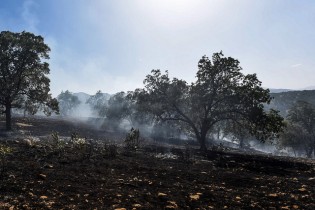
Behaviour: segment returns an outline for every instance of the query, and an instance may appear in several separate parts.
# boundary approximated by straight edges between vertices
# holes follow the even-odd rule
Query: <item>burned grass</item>
[[[12,149],[4,157],[2,162],[0,192],[0,209],[199,209],[315,209],[315,166],[313,160],[266,156],[217,151],[210,151],[204,155],[199,154],[197,150],[192,149],[188,156],[186,149],[158,147],[154,145],[147,145],[135,151],[127,151],[123,146],[110,144],[102,142],[87,143],[81,149],[74,143],[67,142],[62,149],[55,148],[51,138],[46,138],[34,144],[30,144],[21,137],[16,136],[12,137],[1,137],[1,145]],[[23,129],[41,129],[40,124],[29,122],[25,123],[34,125],[25,127]],[[55,126],[59,123],[51,124],[48,120],[43,126]]]

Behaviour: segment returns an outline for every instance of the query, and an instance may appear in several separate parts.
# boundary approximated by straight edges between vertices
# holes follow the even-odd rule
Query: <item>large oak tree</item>
[[[43,37],[34,35],[34,34],[27,32],[15,33],[7,31],[2,31],[0,34],[0,104],[6,116],[6,129],[11,131],[11,109],[16,107],[20,108],[25,101],[38,105],[47,115],[54,111],[58,112],[58,103],[56,99],[53,99],[49,93],[50,79],[46,76],[50,73],[49,64],[45,60],[49,59],[49,54],[50,48],[44,42]]]
[[[305,101],[298,101],[289,109],[287,118],[289,126],[288,127],[283,134],[280,139],[281,143],[285,146],[289,146],[297,149],[304,148],[307,157],[311,157],[313,152],[315,157],[315,106],[312,104]]]
[[[262,88],[260,82],[255,74],[244,75],[241,71],[238,60],[230,57],[225,57],[222,52],[213,54],[212,61],[207,57],[203,55],[198,64],[198,70],[196,75],[197,81],[189,85],[185,81],[176,78],[170,79],[167,71],[163,75],[160,70],[152,70],[151,74],[144,79],[145,89],[138,90],[137,103],[149,112],[153,113],[157,119],[162,121],[169,120],[178,121],[182,126],[182,128],[194,134],[202,150],[206,150],[206,142],[207,136],[212,130],[217,123],[224,121],[237,121],[246,122],[246,127],[250,133],[263,141],[269,138],[275,137],[280,130],[281,132],[283,125],[283,118],[274,110],[267,112],[264,111],[264,103],[268,104],[271,100],[268,89]]]

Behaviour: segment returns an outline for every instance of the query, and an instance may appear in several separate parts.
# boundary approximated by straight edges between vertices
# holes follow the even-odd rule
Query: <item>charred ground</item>
[[[253,154],[245,154],[235,151],[210,151],[205,155],[201,155],[195,148],[168,147],[144,142],[139,150],[132,150],[123,147],[122,140],[125,134],[118,134],[96,129],[89,123],[78,122],[74,123],[66,120],[41,118],[33,118],[27,119],[15,118],[15,133],[1,133],[0,143],[3,147],[12,150],[1,157],[0,209],[174,209],[315,209],[315,165],[314,160],[301,159]],[[52,131],[57,131],[60,138],[69,139],[72,133],[76,132],[88,139],[85,145],[67,143],[61,147],[55,144],[51,136]]]

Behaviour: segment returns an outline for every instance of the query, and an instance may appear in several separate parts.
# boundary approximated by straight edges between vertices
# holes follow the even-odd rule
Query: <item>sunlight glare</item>
[[[157,1],[153,0],[139,0],[135,2],[140,11],[144,13],[144,18],[148,18],[150,20],[154,22],[154,24],[173,27],[174,25],[178,26],[183,25],[188,25],[196,22],[196,21],[201,19],[208,15],[210,11],[205,10],[204,5],[207,5],[207,1],[199,0],[161,0]]]

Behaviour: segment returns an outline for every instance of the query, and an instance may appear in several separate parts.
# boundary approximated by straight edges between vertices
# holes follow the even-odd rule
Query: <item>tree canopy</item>
[[[100,90],[98,91],[97,91],[95,95],[90,96],[90,98],[85,102],[90,106],[92,110],[94,115],[102,117],[105,117],[105,107],[107,106],[108,102],[107,98]]]
[[[295,153],[295,150],[304,150],[307,157],[311,157],[313,152],[315,154],[315,106],[305,101],[297,101],[289,110],[287,119],[288,123],[288,127],[281,136],[280,140],[280,144],[285,147],[291,147]]]
[[[304,101],[309,103],[315,105],[315,90],[301,90],[299,91],[291,91],[275,93],[271,93],[270,95],[271,95],[273,99],[270,104],[265,107],[269,108],[272,108],[280,111],[280,113],[283,117],[287,117],[288,111],[299,101]]]
[[[46,114],[50,114],[53,111],[58,112],[58,103],[56,99],[53,99],[49,93],[50,89],[49,87],[50,81],[47,76],[50,72],[49,65],[45,60],[49,59],[49,54],[50,48],[44,42],[43,37],[34,35],[34,34],[27,32],[15,33],[7,31],[2,31],[0,34],[0,104],[6,116],[6,126],[7,130],[11,130],[11,109],[16,107],[19,108],[25,102],[38,105]]]
[[[108,126],[112,128],[118,128],[121,123],[124,119],[128,120],[129,119],[132,112],[132,109],[131,104],[128,99],[127,101],[126,93],[124,92],[118,92],[110,97],[106,106],[104,110],[104,113],[106,117],[106,121],[107,125]]]
[[[70,91],[66,90],[65,92],[63,91],[58,95],[57,99],[59,103],[60,113],[61,115],[66,116],[70,115],[78,106],[81,103],[77,96],[73,95]]]
[[[261,83],[257,78],[256,74],[251,74],[245,75],[241,72],[242,68],[239,65],[239,61],[230,57],[225,57],[221,51],[220,53],[213,53],[212,62],[208,57],[203,56],[198,63],[198,70],[196,76],[197,80],[189,86],[186,81],[176,78],[170,79],[167,70],[164,74],[159,70],[152,70],[150,75],[147,75],[144,81],[145,86],[142,90],[138,91],[137,103],[156,116],[156,119],[163,121],[167,120],[178,121],[186,131],[194,134],[202,150],[206,150],[206,142],[207,136],[217,123],[229,120],[246,122],[249,133],[256,136],[259,140],[264,141],[273,137],[282,130],[283,124],[283,119],[276,110],[264,111],[264,104],[270,103],[271,99],[269,94],[269,90],[261,87]]]

